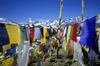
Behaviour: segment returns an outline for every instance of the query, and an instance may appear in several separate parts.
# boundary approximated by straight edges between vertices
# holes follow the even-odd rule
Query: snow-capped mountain
[[[18,23],[12,21],[5,18],[0,18],[0,23],[10,24],[14,25],[18,25]]]
[[[46,20],[48,21],[41,20],[43,19],[33,21],[30,17],[29,20],[24,23],[25,24],[34,24],[36,26],[41,25],[43,27],[50,27],[51,26],[53,28],[58,28],[59,26],[59,20]],[[80,18],[79,16],[75,18],[75,17],[65,20],[62,20],[61,23],[61,27],[65,27],[70,25],[74,25],[73,24],[82,22],[81,16]],[[84,20],[88,19],[88,17],[84,17]]]
[[[36,26],[41,26],[46,28],[50,28],[50,26],[53,28],[58,28],[59,26],[59,20],[49,20],[45,21],[41,19],[39,20],[40,19],[35,20],[35,21],[30,18],[28,18],[30,19],[25,22],[21,24],[29,24],[32,28],[32,24],[34,24]],[[61,20],[61,27],[66,27],[70,25],[74,25],[73,24],[82,22],[82,18],[78,16],[79,17],[75,17],[65,20]],[[0,23],[12,24],[13,25],[19,25],[17,23],[12,21],[5,18],[0,18]],[[98,19],[96,22],[96,27],[97,29],[100,25],[100,21]],[[84,21],[90,17],[84,17],[83,19]],[[80,24],[79,25],[80,27]]]

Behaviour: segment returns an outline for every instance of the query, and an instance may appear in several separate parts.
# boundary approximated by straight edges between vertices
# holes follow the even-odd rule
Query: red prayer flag
[[[52,35],[51,31],[51,27],[50,30],[50,35]]]
[[[45,62],[47,57],[45,57],[43,61],[44,62]]]
[[[77,33],[77,31],[78,23],[77,23],[73,25],[73,29],[72,38],[71,39],[76,42],[77,42],[77,37],[76,39]]]
[[[32,27],[30,27],[30,40],[34,41],[33,40],[34,34],[34,28]]]

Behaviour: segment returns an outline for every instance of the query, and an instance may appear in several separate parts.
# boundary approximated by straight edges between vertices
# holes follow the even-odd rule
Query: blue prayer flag
[[[6,29],[5,24],[1,24],[0,22],[0,45],[4,45],[9,44],[9,37]]]
[[[11,49],[8,49],[6,55],[14,55],[12,54],[16,53],[16,48],[11,47]]]
[[[41,66],[40,61],[37,66]]]
[[[63,32],[63,28],[61,28],[61,32]]]
[[[46,41],[49,40],[49,36],[47,36],[46,39]]]
[[[55,30],[53,28],[53,35],[55,35]]]
[[[29,51],[29,55],[31,53],[33,49],[30,49]]]
[[[67,37],[68,27],[66,27],[65,37]]]
[[[40,28],[41,34],[42,34],[42,38],[44,38],[43,32],[43,28]]]
[[[82,32],[79,43],[80,44],[84,45],[92,49],[92,47],[94,36],[96,23],[96,17],[91,17],[93,18],[87,19],[85,20],[84,23],[82,30]]]

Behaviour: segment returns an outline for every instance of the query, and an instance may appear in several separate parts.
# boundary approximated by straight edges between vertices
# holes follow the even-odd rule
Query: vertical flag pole
[[[83,23],[83,19],[84,9],[84,0],[82,0],[82,21]]]
[[[61,0],[60,12],[59,21],[59,28],[61,28],[61,24],[62,14],[63,2],[63,0]]]
[[[60,11],[59,22],[59,28],[61,28],[61,24],[62,14],[63,2],[63,0],[61,0]],[[59,48],[58,46],[57,49],[57,59],[59,54],[58,48],[59,50]],[[60,42],[60,36],[59,38],[59,44]]]

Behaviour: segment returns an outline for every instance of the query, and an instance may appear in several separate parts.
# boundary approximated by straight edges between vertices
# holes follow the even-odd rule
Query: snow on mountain
[[[32,24],[34,24],[36,26],[41,26],[46,28],[50,28],[50,26],[53,28],[58,28],[59,26],[59,20],[49,20],[45,21],[41,19],[39,20],[40,19],[35,20],[35,21],[30,18],[28,18],[30,19],[25,22],[20,24],[29,24],[32,28]],[[61,27],[66,27],[70,25],[74,25],[73,24],[82,22],[82,21],[81,17],[77,16],[79,17],[75,17],[65,20],[61,20]],[[0,18],[0,23],[12,24],[13,25],[19,25],[17,23],[12,21],[5,18]],[[100,25],[100,21],[98,19],[96,22],[96,26],[99,27]],[[85,20],[89,18],[90,17],[84,17],[83,20]]]
[[[30,19],[23,24],[28,24],[26,23],[30,24],[34,24],[36,26],[41,25],[43,27],[50,27],[51,26],[53,28],[58,28],[59,26],[59,20],[49,20],[45,21],[41,19],[40,20],[38,19],[34,21],[30,18],[28,18]],[[65,20],[62,20],[61,23],[61,27],[65,27],[70,25],[74,25],[73,24],[82,22],[81,16],[80,18],[79,16],[75,18],[75,17]],[[84,21],[85,20],[89,17],[84,17]]]
[[[12,21],[5,18],[0,18],[0,23],[10,24],[15,25],[19,25],[17,23]]]

